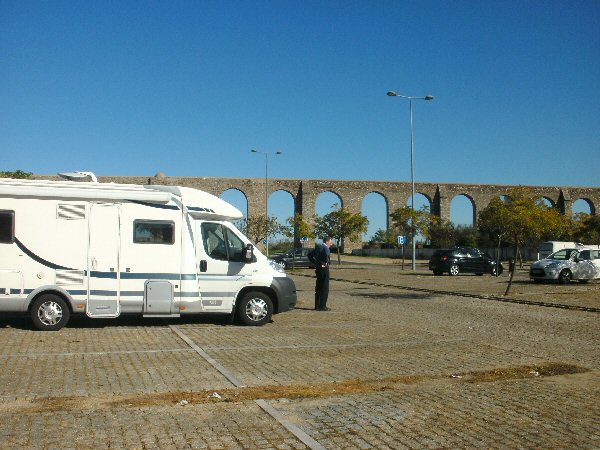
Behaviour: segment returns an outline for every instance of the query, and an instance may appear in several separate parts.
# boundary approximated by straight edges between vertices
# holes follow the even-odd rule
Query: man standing
[[[320,311],[329,311],[330,309],[326,306],[329,290],[329,284],[330,252],[330,248],[333,242],[332,237],[328,236],[323,239],[323,243],[316,248],[314,260],[316,277],[315,298],[315,310]]]

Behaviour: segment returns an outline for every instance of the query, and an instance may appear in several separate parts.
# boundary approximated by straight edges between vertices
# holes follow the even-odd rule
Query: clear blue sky
[[[0,170],[22,170],[47,174],[71,170],[91,170],[100,175],[153,175],[160,171],[172,176],[264,177],[264,159],[249,152],[251,148],[285,153],[269,159],[269,176],[285,178],[324,178],[410,181],[410,134],[408,101],[385,96],[389,89],[410,96],[435,95],[433,102],[414,101],[415,175],[417,181],[509,184],[598,186],[600,163],[600,2],[596,0],[566,1],[539,0],[491,1],[274,1],[59,1],[0,0]]]

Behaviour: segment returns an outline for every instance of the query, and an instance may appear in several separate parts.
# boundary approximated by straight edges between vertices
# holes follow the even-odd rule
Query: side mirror
[[[254,259],[253,248],[252,244],[247,244],[247,245],[244,251],[244,262],[246,262],[248,263],[253,261]]]

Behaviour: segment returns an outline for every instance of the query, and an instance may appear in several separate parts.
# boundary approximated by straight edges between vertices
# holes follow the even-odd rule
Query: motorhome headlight
[[[268,262],[271,267],[277,272],[281,273],[285,273],[285,271],[282,266],[278,263],[274,261],[269,259]]]

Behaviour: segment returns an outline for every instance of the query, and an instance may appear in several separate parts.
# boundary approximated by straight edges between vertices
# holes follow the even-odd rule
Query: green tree
[[[432,216],[426,207],[420,210],[414,210],[407,206],[408,207],[397,208],[390,216],[394,226],[402,235],[411,236],[420,234],[425,236],[429,236],[429,228]]]
[[[519,250],[525,243],[538,240],[545,236],[556,232],[553,227],[562,226],[563,222],[557,220],[556,211],[545,204],[542,199],[533,195],[531,191],[523,187],[517,187],[510,189],[505,200],[494,198],[487,207],[480,212],[478,223],[480,232],[484,233],[512,244],[515,256],[519,254]],[[514,275],[514,263],[507,288],[504,295],[508,295],[511,287]]]
[[[436,216],[432,216],[430,220],[426,235],[430,241],[431,246],[435,248],[447,248],[455,246],[457,243],[457,231],[453,223],[448,220],[443,220]]]
[[[330,236],[336,241],[336,245],[338,249],[338,264],[341,264],[341,258],[340,254],[343,249],[343,244],[345,239],[356,241],[360,239],[363,234],[367,231],[369,220],[360,213],[355,213],[334,203],[333,211],[323,216],[317,216],[315,219],[315,225],[314,229],[317,236],[321,237]]]
[[[260,243],[268,237],[271,238],[282,232],[282,227],[274,216],[268,217],[268,218],[264,215],[256,215],[254,216],[249,216],[247,222],[247,227],[246,232],[250,240],[256,243]]]
[[[573,222],[574,226],[574,237],[577,241],[590,244],[600,245],[600,216],[583,213],[579,213],[575,215]]]
[[[389,229],[385,230],[380,228],[370,239],[369,244],[374,245],[378,245],[382,247],[389,246],[387,247],[396,245],[397,241],[397,232],[393,229]]]
[[[296,240],[305,237],[311,239],[315,239],[314,227],[310,224],[303,220],[303,214],[295,214],[294,216],[287,219],[287,226],[282,226],[281,232],[285,236],[294,240],[294,247],[296,244]]]
[[[0,171],[0,178],[4,178],[23,179],[28,178],[33,174],[30,172],[25,172],[21,170],[18,170],[13,172],[9,171]]]
[[[456,241],[456,245],[463,247],[477,247],[477,231],[476,227],[468,225],[457,225],[455,228],[457,237]]]
[[[548,241],[553,240],[562,241],[568,241],[573,240],[574,228],[573,219],[562,214],[560,212],[557,208],[550,207],[542,203],[544,212],[545,226],[541,236],[539,240],[532,243],[532,246],[537,247],[541,241]]]
[[[393,226],[399,235],[410,236],[410,239],[416,239],[418,233],[429,238],[429,233],[430,223],[433,217],[430,213],[428,208],[424,207],[420,210],[414,210],[410,207],[406,206],[395,210],[390,215],[393,225]],[[402,264],[402,269],[404,269],[404,253],[403,251]]]

